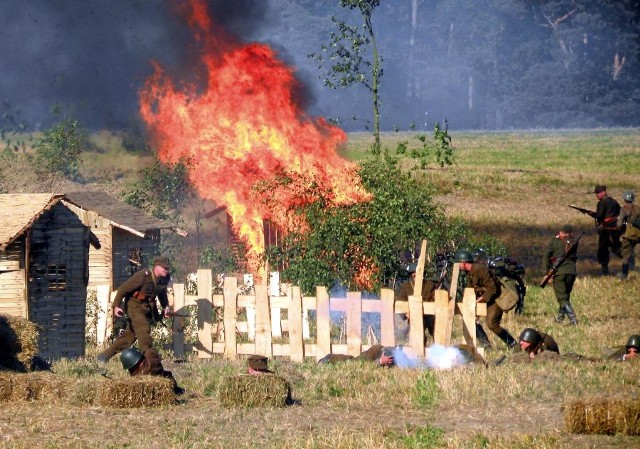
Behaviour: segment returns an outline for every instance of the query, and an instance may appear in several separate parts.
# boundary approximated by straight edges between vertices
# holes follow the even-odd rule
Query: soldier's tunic
[[[549,351],[554,352],[558,354],[560,353],[559,348],[555,340],[549,334],[539,333],[542,337],[542,341],[535,347],[530,346],[526,352],[529,354],[533,352],[536,356],[540,354],[545,351]]]
[[[605,266],[609,264],[610,257],[609,250],[620,257],[622,256],[621,249],[620,232],[617,226],[617,222],[620,211],[620,205],[616,200],[607,195],[598,201],[595,217],[597,223],[599,227],[599,236],[597,257],[599,264]]]
[[[495,301],[500,295],[500,283],[486,265],[481,263],[473,263],[471,270],[467,275],[468,287],[473,287],[477,298],[483,297],[486,301],[487,305],[487,312],[486,321],[489,329],[497,335],[504,331],[508,333],[505,329],[500,326],[501,320],[503,315],[503,311]]]
[[[317,362],[321,364],[326,363],[332,364],[351,360],[362,360],[379,363],[380,359],[382,355],[385,350],[391,351],[395,348],[391,347],[387,347],[380,345],[374,345],[365,351],[364,351],[357,357],[352,356],[343,354],[329,354],[324,357]]]
[[[430,280],[424,280],[423,282],[421,294],[423,302],[431,302],[435,301],[435,297],[436,283]],[[402,284],[396,300],[408,302],[408,298],[413,295],[414,289],[414,281],[410,280]],[[425,330],[427,330],[432,337],[434,336],[435,316],[431,315],[423,315],[423,323]],[[426,334],[425,339],[426,341]]]
[[[553,287],[556,298],[560,307],[570,304],[570,297],[577,273],[576,267],[578,244],[576,244],[571,249],[563,263],[559,266],[553,281]],[[573,237],[564,241],[557,234],[550,242],[543,256],[543,271],[549,271],[557,259],[561,258],[573,242]]]
[[[634,250],[640,239],[640,228],[632,225],[632,221],[640,215],[640,210],[632,203],[625,203],[618,218],[618,227],[622,228],[623,223],[627,223],[621,238],[622,263],[628,265],[633,254]]]
[[[113,306],[125,309],[129,318],[129,322],[123,334],[112,343],[101,355],[108,359],[134,344],[137,339],[141,352],[152,348],[152,339],[150,334],[157,297],[163,309],[168,306],[166,286],[157,282],[152,270],[146,269],[137,272],[119,287],[115,296]]]

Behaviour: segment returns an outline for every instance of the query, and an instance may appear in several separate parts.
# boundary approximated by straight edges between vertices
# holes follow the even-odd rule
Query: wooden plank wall
[[[7,247],[7,251],[0,251],[0,314],[17,316],[26,318],[28,313],[26,294],[26,283],[24,249],[25,243],[25,238],[20,238]]]
[[[198,270],[198,295],[186,295],[183,284],[174,284],[174,306],[177,313],[186,314],[185,307],[196,306],[198,319],[198,341],[192,349],[197,350],[199,358],[208,359],[217,353],[234,360],[238,355],[257,354],[272,356],[288,356],[295,361],[301,361],[306,357],[322,358],[328,353],[357,355],[369,347],[363,343],[362,313],[380,313],[382,345],[394,346],[394,313],[405,313],[412,307],[412,317],[422,314],[436,315],[437,328],[442,334],[436,342],[443,344],[448,338],[444,333],[452,319],[450,314],[463,315],[464,334],[467,343],[476,347],[475,330],[475,320],[477,316],[486,316],[486,304],[476,304],[472,289],[465,289],[465,302],[450,306],[451,302],[448,292],[439,289],[436,302],[418,302],[411,304],[404,302],[394,302],[394,291],[387,289],[381,289],[380,299],[361,299],[360,292],[349,292],[345,298],[330,298],[325,287],[317,287],[315,296],[303,298],[298,287],[291,288],[287,296],[270,296],[265,289],[257,288],[257,296],[238,294],[238,279],[229,277],[225,278],[223,294],[212,294],[211,270]],[[331,339],[331,312],[344,312],[346,322],[346,342],[341,344]],[[255,341],[248,339],[249,330],[247,321],[239,321],[239,309],[248,307],[255,308]],[[272,332],[274,315],[271,311],[275,309],[285,309],[288,319],[280,321],[280,327],[288,334],[288,338],[275,338]],[[303,338],[303,310],[314,311],[316,335],[307,340]],[[224,329],[234,329],[234,332],[224,332],[224,337],[215,341],[211,334],[218,334],[213,318],[214,307],[224,312]],[[419,356],[425,356],[424,341],[415,337],[411,343],[414,353]],[[182,354],[188,345],[184,345],[184,335],[174,337],[174,352]],[[412,318],[410,334],[414,336],[423,331],[423,320]],[[173,331],[181,331],[178,325]]]
[[[58,203],[49,210],[44,212],[32,226],[30,244],[31,252],[30,256],[28,292],[29,320],[41,326],[38,344],[40,355],[51,358],[84,356],[85,340],[86,288],[85,280],[88,274],[87,255],[89,245],[88,230],[80,221],[77,216],[62,203]]]

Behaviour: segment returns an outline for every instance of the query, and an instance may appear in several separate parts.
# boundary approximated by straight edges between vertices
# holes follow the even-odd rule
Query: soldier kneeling
[[[124,369],[128,370],[129,374],[133,376],[142,375],[162,376],[171,380],[174,392],[178,395],[182,395],[185,390],[177,385],[177,382],[170,371],[165,371],[161,363],[161,357],[155,349],[148,349],[144,351],[144,354],[133,348],[128,348],[121,352],[120,358]]]

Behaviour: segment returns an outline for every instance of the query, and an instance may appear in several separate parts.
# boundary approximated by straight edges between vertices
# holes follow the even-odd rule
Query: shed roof
[[[86,210],[94,212],[110,221],[115,226],[122,229],[142,237],[147,231],[161,229],[169,229],[183,236],[187,233],[174,225],[166,221],[148,215],[141,210],[133,206],[127,204],[109,195],[108,193],[100,191],[83,191],[81,192],[69,192],[64,195],[65,199],[76,206]]]
[[[49,193],[39,194],[28,193],[30,194],[0,194],[0,250],[3,250],[16,239],[22,235],[39,217],[43,212],[49,209],[63,198],[63,195]]]

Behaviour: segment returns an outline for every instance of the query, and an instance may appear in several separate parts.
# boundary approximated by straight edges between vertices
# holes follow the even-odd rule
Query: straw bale
[[[66,396],[67,380],[49,373],[6,373],[0,373],[0,401],[22,401],[45,400],[51,402],[56,402],[61,400]]]
[[[95,404],[99,388],[97,387],[105,381],[93,379],[76,379],[78,380],[71,381],[69,386],[67,399],[70,404],[79,406],[82,405],[91,405]]]
[[[592,434],[611,434],[640,435],[640,399],[634,398],[584,398],[575,400],[565,404],[564,409],[565,425],[569,433]]]
[[[169,379],[158,376],[135,376],[104,382],[99,386],[96,399],[96,403],[103,406],[125,408],[168,405],[176,403],[177,397],[173,389],[173,384]]]
[[[0,364],[9,369],[20,371],[28,371],[31,367],[32,361],[38,351],[37,343],[38,337],[38,329],[37,325],[24,318],[7,315],[0,315]]]
[[[222,380],[219,389],[219,396],[220,404],[225,407],[257,407],[261,406],[270,407],[282,407],[286,405],[290,398],[290,388],[288,382],[280,376],[269,374],[263,374],[259,375],[240,375],[227,377]]]

